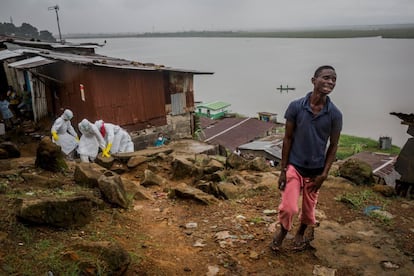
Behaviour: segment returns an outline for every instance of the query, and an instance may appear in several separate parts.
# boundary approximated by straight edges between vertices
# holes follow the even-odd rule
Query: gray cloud
[[[1,0],[0,7],[0,22],[9,22],[12,16],[14,24],[19,26],[24,22],[32,24],[40,30],[47,29],[56,34],[57,29],[55,13],[47,8],[58,4],[62,33],[123,32],[177,31],[190,30],[214,30],[271,29],[349,25],[400,23],[410,23],[414,21],[414,0],[314,0],[294,0],[290,1],[282,0],[116,0]]]

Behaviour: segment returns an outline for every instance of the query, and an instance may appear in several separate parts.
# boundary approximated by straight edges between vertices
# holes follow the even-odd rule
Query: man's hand
[[[311,193],[312,192],[316,192],[314,193],[318,192],[318,191],[322,185],[322,183],[326,180],[327,176],[323,175],[319,175],[315,177],[314,181],[314,185],[313,185],[309,187]]]
[[[283,169],[282,170],[279,177],[278,184],[279,190],[284,191],[286,184],[286,171],[287,170]]]

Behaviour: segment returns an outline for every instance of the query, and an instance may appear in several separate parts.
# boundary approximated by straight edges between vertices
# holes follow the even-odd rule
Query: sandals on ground
[[[269,246],[270,250],[276,253],[280,252],[281,250],[281,244],[280,244],[274,239],[273,239]]]
[[[298,252],[300,252],[306,250],[310,245],[309,243],[310,241],[304,238],[303,241],[299,242],[294,242],[293,247],[293,251]]]

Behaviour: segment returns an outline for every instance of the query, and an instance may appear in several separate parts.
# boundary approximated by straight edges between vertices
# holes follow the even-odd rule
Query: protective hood
[[[72,119],[73,117],[73,112],[71,110],[67,109],[65,109],[64,113],[63,111],[62,117],[63,119],[68,121]]]
[[[89,131],[90,127],[91,127],[91,123],[86,119],[84,119],[79,123],[78,127],[79,125],[79,130],[83,132],[85,132]]]

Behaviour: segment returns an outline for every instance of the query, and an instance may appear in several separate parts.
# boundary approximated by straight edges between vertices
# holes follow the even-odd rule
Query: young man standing
[[[307,245],[304,236],[307,226],[315,224],[315,210],[319,190],[322,184],[326,180],[330,167],[335,160],[342,124],[342,113],[333,103],[328,96],[334,89],[337,77],[335,70],[332,66],[327,65],[317,68],[311,80],[314,87],[305,97],[292,101],[286,110],[285,117],[286,121],[282,152],[281,171],[278,183],[283,196],[279,208],[280,231],[275,236],[271,244],[271,249],[275,251],[279,250],[285,237],[292,227],[294,217],[298,212],[298,200],[302,192],[302,205],[300,217],[300,224],[294,239],[294,245],[296,250],[304,249]]]

